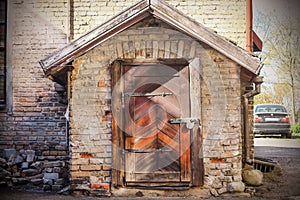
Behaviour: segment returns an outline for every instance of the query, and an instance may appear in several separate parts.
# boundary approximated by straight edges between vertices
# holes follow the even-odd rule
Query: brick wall
[[[205,0],[198,1],[192,0],[187,1],[185,0],[166,0],[166,2],[178,9],[188,16],[209,28],[215,31],[219,34],[237,43],[240,47],[245,48],[246,46],[246,36],[245,32],[246,28],[246,0],[240,0],[233,1],[229,0],[215,0],[217,1]],[[73,29],[74,27],[74,38],[77,38],[92,29],[98,26],[123,10],[137,2],[136,0],[117,1],[111,0],[90,1],[82,0],[74,0],[73,6],[74,20]]]
[[[295,109],[296,114],[296,123],[299,123],[300,125],[300,101],[297,101],[296,99],[296,106],[295,104],[296,110]],[[299,100],[300,98],[300,84],[296,84],[295,87],[296,87],[295,90],[295,97],[297,98],[294,98]],[[300,76],[300,71],[299,66],[296,71],[296,74],[298,74],[298,81]]]
[[[54,90],[53,83],[49,80],[45,79],[37,61],[54,50],[66,44],[67,38],[66,34],[68,27],[68,6],[72,7],[69,17],[75,21],[70,23],[73,29],[75,38],[83,34],[87,31],[99,25],[111,17],[136,2],[134,1],[85,1],[74,0],[69,4],[63,0],[50,3],[47,1],[27,1],[25,2],[16,0],[9,2],[10,6],[9,16],[13,19],[12,31],[12,35],[9,39],[12,49],[12,55],[11,55],[13,75],[13,115],[8,115],[1,113],[3,136],[5,136],[2,141],[3,148],[14,145],[14,141],[18,141],[18,145],[26,145],[26,141],[64,140],[64,121],[62,117],[65,109],[65,107],[58,102],[60,97]],[[244,36],[244,22],[245,14],[244,9],[245,5],[245,1],[236,1],[238,2],[226,1],[215,2],[207,1],[166,1],[201,23],[217,31],[222,35],[230,34],[230,38],[235,41],[241,46],[243,46]],[[51,134],[43,134],[47,132]],[[204,12],[197,12],[200,10]],[[21,134],[16,135],[17,132]]]
[[[70,117],[71,161],[71,190],[81,190],[85,189],[93,193],[93,185],[98,185],[102,195],[107,195],[107,188],[111,182],[112,145],[111,140],[111,121],[110,117],[111,109],[111,77],[110,64],[118,58],[184,58],[188,60],[199,56],[202,70],[201,74],[202,80],[201,84],[203,137],[205,172],[205,186],[209,188],[212,194],[217,195],[230,191],[238,191],[237,185],[241,185],[241,170],[242,166],[241,159],[241,98],[240,67],[229,59],[203,44],[197,42],[183,34],[158,21],[159,27],[148,27],[152,19],[150,21],[142,22],[126,30],[75,60],[72,76],[72,98],[70,103],[71,119]]]
[[[33,0],[9,0],[8,18],[10,18],[8,43],[9,53],[8,58],[11,64],[7,67],[12,71],[11,86],[12,90],[10,94],[13,100],[11,113],[0,111],[0,148],[4,158],[6,154],[4,149],[15,149],[18,154],[24,154],[28,150],[34,150],[35,162],[53,162],[57,159],[66,160],[68,155],[67,150],[66,124],[64,114],[67,106],[61,103],[62,98],[55,90],[54,83],[50,80],[45,78],[38,61],[56,49],[65,45],[68,38],[77,38],[133,4],[136,0],[124,1],[98,1],[76,0],[71,1],[63,0],[52,1],[44,0],[37,1]],[[98,48],[83,56],[75,62],[75,68],[73,76],[73,90],[83,92],[74,94],[71,105],[76,105],[77,109],[86,108],[82,116],[75,115],[82,112],[71,106],[71,111],[75,114],[72,118],[71,146],[78,146],[72,149],[73,160],[71,168],[73,172],[72,179],[86,176],[90,183],[94,184],[90,188],[107,188],[106,184],[110,182],[111,148],[111,127],[109,115],[110,111],[110,72],[106,65],[119,56],[129,57],[133,54],[127,52],[132,48],[143,49],[153,49],[148,52],[143,51],[135,56],[162,57],[191,57],[196,54],[202,54],[203,52],[191,52],[190,44],[194,50],[196,44],[189,38],[183,37],[184,45],[180,48],[176,44],[175,38],[169,38],[168,30],[165,36],[167,41],[140,42],[130,43],[136,36],[118,35],[118,41],[123,41],[117,44],[112,40],[106,43],[104,49],[109,49],[109,53]],[[240,47],[245,47],[245,0],[231,1],[178,1],[169,0],[165,1],[199,22],[236,42]],[[198,45],[199,49],[204,48],[206,53],[218,61],[214,67],[220,68],[220,74],[215,74],[207,69],[207,80],[203,80],[204,86],[203,93],[215,93],[203,99],[203,105],[208,105],[207,112],[216,108],[208,107],[220,101],[214,102],[216,88],[234,93],[237,92],[230,87],[233,81],[225,82],[227,86],[223,85],[223,76],[236,76],[239,72],[235,65],[220,55]],[[206,162],[215,161],[214,157],[220,156],[219,152],[230,152],[234,154],[239,151],[236,142],[225,142],[227,145],[216,146],[215,155],[208,155]],[[215,140],[211,134],[221,130],[210,130],[209,127],[204,127],[204,134],[206,145],[215,145]],[[233,135],[237,133],[236,128],[228,128],[227,125],[240,120],[229,116],[224,130]],[[89,59],[93,65],[82,71],[81,65]],[[226,183],[220,187],[213,187],[220,193],[225,190]],[[221,66],[228,62],[232,64],[226,64],[229,70],[222,71]],[[84,95],[91,100],[76,101]],[[227,108],[232,109],[234,113],[239,111],[234,105]],[[86,148],[85,144],[91,141],[92,146]],[[149,37],[158,37],[154,31]],[[218,109],[228,109],[219,104]],[[77,123],[77,121],[88,121],[88,123]],[[85,90],[76,84],[83,84]],[[51,170],[49,166],[48,173],[56,173]],[[227,144],[235,146],[230,149]],[[21,163],[15,163],[19,168]],[[99,60],[99,53],[103,60]],[[170,51],[164,51],[167,47]],[[221,137],[226,138],[224,133]],[[57,166],[53,165],[52,170]],[[223,174],[224,169],[220,169]],[[52,178],[57,176],[52,174]],[[12,180],[10,175],[8,180]],[[220,86],[215,88],[216,84]],[[208,178],[207,182],[212,180]],[[215,82],[211,81],[216,78]],[[235,159],[236,163],[240,162]],[[95,84],[99,86],[95,88]]]
[[[240,80],[240,70],[239,66],[225,57],[214,51],[210,50],[202,56],[208,58],[204,64],[203,62],[203,81],[201,93],[202,97],[203,138],[204,142],[203,146],[204,150],[204,163],[207,163],[205,170],[208,175],[205,177],[206,183],[211,185],[211,193],[216,196],[229,191],[242,181],[241,176],[241,170],[242,166],[241,159],[242,148],[241,131],[241,114],[240,95],[241,95],[239,87],[241,85]]]
[[[66,1],[60,1],[50,2],[46,0],[37,1],[33,0],[19,1],[21,0],[8,0],[9,6],[8,15],[10,22],[8,25],[10,31],[7,42],[10,54],[7,55],[9,60],[7,68],[12,71],[11,84],[12,91],[8,91],[8,95],[12,96],[13,101],[12,105],[8,105],[12,112],[0,111],[0,150],[7,162],[12,154],[5,158],[6,152],[4,149],[15,149],[17,153],[21,155],[20,151],[34,150],[35,161],[40,161],[45,164],[48,161],[54,161],[58,159],[64,160],[67,158],[66,125],[64,115],[66,106],[60,103],[62,99],[54,88],[54,83],[45,77],[38,61],[57,48],[66,44]],[[16,166],[21,171],[31,169],[32,160],[27,168],[21,168],[21,162],[11,162],[13,163],[8,170],[12,170],[12,166]],[[20,177],[20,174],[12,173],[7,179],[11,180],[12,176]]]

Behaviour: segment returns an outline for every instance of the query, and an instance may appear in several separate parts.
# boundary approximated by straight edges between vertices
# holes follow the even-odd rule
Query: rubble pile
[[[65,156],[42,156],[38,154],[35,150],[24,150],[8,149],[4,149],[3,154],[0,158],[0,185],[6,185],[12,187],[12,186],[29,184],[29,185],[41,187],[45,191],[51,190],[52,191],[58,191],[67,185],[68,177],[68,169],[67,162]]]

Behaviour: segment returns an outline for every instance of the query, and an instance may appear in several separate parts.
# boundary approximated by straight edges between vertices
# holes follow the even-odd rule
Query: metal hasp
[[[161,93],[137,93],[129,94],[125,94],[125,96],[136,97],[149,97],[160,96],[164,97],[169,95],[173,95],[173,93],[169,93],[163,92]]]
[[[185,124],[188,129],[193,129],[195,125],[195,124],[199,124],[200,126],[200,120],[196,118],[174,118],[176,119],[171,119],[168,121],[172,124]]]

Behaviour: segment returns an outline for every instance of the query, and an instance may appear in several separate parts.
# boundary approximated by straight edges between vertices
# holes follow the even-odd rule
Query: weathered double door
[[[181,122],[190,117],[190,112],[189,73],[188,66],[178,63],[172,63],[172,65],[167,65],[159,63],[140,63],[138,64],[123,64],[117,67],[121,67],[121,74],[115,87],[119,87],[120,99],[112,103],[123,104],[116,110],[120,111],[116,115],[120,114],[122,116],[116,117],[116,123],[118,127],[121,141],[119,144],[122,150],[122,162],[117,163],[124,166],[123,179],[125,185],[144,185],[159,186],[164,185],[173,186],[190,185],[192,176],[191,158],[191,129],[187,128],[186,124]]]

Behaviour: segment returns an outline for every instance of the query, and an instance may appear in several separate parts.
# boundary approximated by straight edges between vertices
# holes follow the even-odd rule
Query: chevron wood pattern
[[[181,101],[189,102],[188,92],[185,91],[187,85],[184,85],[182,79],[188,77],[188,70],[182,70],[184,67],[174,67],[169,70],[165,68],[159,68],[159,66],[136,66],[125,68],[125,109],[127,114],[125,118],[125,171],[126,173],[125,178],[128,183],[136,182],[145,183],[160,183],[171,182],[176,183],[185,182],[189,182],[191,178],[190,137],[190,130],[186,129],[184,124],[172,124],[168,122],[171,119],[183,117],[190,111],[183,110]],[[161,94],[169,94],[167,95],[159,95]]]

